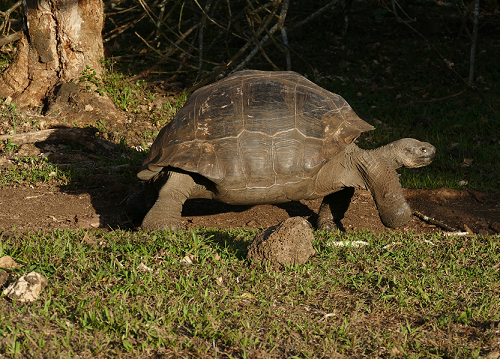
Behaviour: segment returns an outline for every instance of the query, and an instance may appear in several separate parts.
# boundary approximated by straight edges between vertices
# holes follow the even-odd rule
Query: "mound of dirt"
[[[258,233],[253,241],[248,248],[247,259],[257,262],[269,262],[274,265],[281,266],[302,265],[316,252],[312,246],[314,238],[311,231],[312,227],[308,221],[301,217],[293,217],[287,219],[276,226],[272,226]]]

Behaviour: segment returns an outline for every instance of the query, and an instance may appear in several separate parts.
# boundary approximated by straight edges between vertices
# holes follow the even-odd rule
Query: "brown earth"
[[[105,228],[112,229],[120,228],[135,230],[140,223],[134,222],[127,213],[125,204],[128,196],[141,187],[133,178],[115,174],[103,174],[95,173],[87,177],[88,181],[83,189],[51,187],[45,184],[35,188],[27,186],[3,186],[0,190],[0,230],[32,230],[77,229]],[[485,234],[494,234],[500,232],[500,196],[494,195],[488,196],[477,192],[440,189],[438,190],[405,190],[405,194],[413,209],[457,229],[465,230],[468,226],[474,233]],[[304,216],[314,223],[321,200],[294,202],[278,205],[240,206],[232,206],[208,200],[189,200],[184,207],[183,221],[188,228],[198,227],[221,228],[264,228],[275,225],[291,216]],[[362,190],[357,190],[343,223],[347,231],[364,229],[378,232],[387,230],[380,221],[374,202],[369,192]],[[437,233],[441,228],[415,217],[408,225],[398,231],[412,231],[416,233]]]
[[[46,157],[60,168],[76,167],[91,172],[82,179],[65,187],[49,183],[26,183],[19,185],[5,185],[0,188],[0,230],[37,230],[106,228],[111,229],[120,228],[134,230],[140,226],[140,220],[127,213],[126,202],[129,195],[140,190],[142,185],[135,179],[136,166],[130,165],[100,167],[98,152],[114,159],[122,157],[131,158],[130,152],[120,152],[118,144],[123,137],[128,147],[138,151],[152,144],[154,134],[163,126],[159,123],[152,124],[150,117],[155,110],[155,104],[143,111],[147,115],[128,113],[125,119],[121,118],[115,121],[108,117],[106,121],[98,120],[103,113],[95,107],[86,112],[92,100],[82,92],[66,102],[57,97],[52,101],[59,104],[58,111],[65,109],[65,116],[43,116],[28,111],[22,115],[26,118],[17,129],[18,134],[37,131],[47,128],[73,127],[77,122],[79,127],[94,126],[99,123],[107,125],[97,133],[93,146],[86,146],[82,149],[72,148],[72,141],[46,141],[35,144],[25,143],[17,148],[16,152],[8,151],[5,143],[0,146],[0,175],[14,166],[24,166],[26,171],[32,170],[28,164],[20,164],[17,158],[29,156]],[[414,210],[433,218],[457,230],[470,231],[479,234],[500,234],[500,195],[487,195],[471,190],[455,190],[443,188],[435,190],[405,190],[405,195]],[[258,229],[276,225],[290,216],[301,216],[307,218],[314,226],[321,199],[311,201],[293,202],[279,205],[233,206],[207,200],[190,200],[184,206],[183,221],[187,228],[199,227],[218,228],[241,228]],[[357,189],[343,223],[347,231],[364,229],[378,232],[388,230],[381,222],[373,200],[369,192]],[[408,225],[397,231],[411,231],[415,233],[435,233],[444,229],[415,217]],[[13,133],[13,121],[0,122],[0,135]],[[168,97],[158,96],[156,102],[173,101]]]

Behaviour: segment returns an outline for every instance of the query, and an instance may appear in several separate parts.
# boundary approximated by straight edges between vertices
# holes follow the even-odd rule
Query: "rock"
[[[9,256],[4,256],[0,258],[0,268],[13,268],[22,267],[22,265],[16,262]]]
[[[498,233],[500,233],[500,222],[495,222],[491,224],[491,228]]]
[[[486,236],[490,234],[488,230],[483,228],[481,228],[480,230],[479,228],[478,234],[481,235]]]
[[[41,291],[47,284],[47,279],[42,275],[38,273],[33,271],[28,274],[23,276],[13,283],[8,286],[2,293],[12,300],[16,300],[22,303],[30,303],[38,300]]]
[[[300,265],[304,264],[316,252],[312,246],[313,237],[310,223],[302,217],[292,217],[275,226],[270,227],[258,233],[253,242],[248,248],[247,259],[259,262],[267,261],[272,264],[281,266]]]

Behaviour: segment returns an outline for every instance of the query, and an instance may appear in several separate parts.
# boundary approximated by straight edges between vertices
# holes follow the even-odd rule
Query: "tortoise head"
[[[394,166],[396,168],[403,166],[411,168],[416,168],[425,166],[431,163],[436,153],[435,147],[429,143],[410,138],[404,138],[391,143],[381,148],[381,150],[384,149],[381,154],[391,162]]]

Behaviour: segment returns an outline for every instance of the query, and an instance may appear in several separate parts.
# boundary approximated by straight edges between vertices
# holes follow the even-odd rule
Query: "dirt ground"
[[[143,133],[161,129],[160,124],[152,124],[148,117],[139,114],[122,121],[108,118],[108,131],[97,133],[95,137],[85,137],[82,148],[72,147],[72,141],[52,141],[50,137],[45,141],[20,145],[13,153],[5,150],[0,153],[0,173],[16,165],[21,166],[16,159],[28,156],[48,157],[49,162],[61,168],[72,166],[84,169],[89,173],[77,182],[66,186],[60,186],[49,183],[42,183],[0,186],[0,230],[42,230],[91,228],[122,229],[136,230],[140,224],[140,220],[131,217],[126,208],[127,197],[141,189],[141,184],[134,178],[138,168],[131,165],[100,167],[96,150],[114,159],[128,155],[117,150],[119,140],[116,134],[121,134],[126,138],[128,147],[141,152],[141,145],[152,145],[141,141]],[[455,190],[443,188],[435,190],[404,190],[413,210],[435,219],[455,229],[465,231],[469,230],[477,234],[500,234],[500,195],[488,195],[471,190]],[[218,228],[264,228],[275,225],[291,216],[301,216],[307,218],[314,226],[321,199],[311,201],[293,202],[279,205],[233,206],[207,200],[190,200],[184,206],[183,221],[187,228],[197,227]],[[384,231],[388,230],[381,222],[373,200],[369,192],[358,189],[343,222],[346,231],[361,230]],[[69,127],[52,117],[44,117],[27,112],[23,127],[18,128],[18,133],[35,133],[44,128]],[[78,118],[81,127],[95,124],[95,116],[101,116],[104,112],[96,110],[84,117],[82,109],[93,101],[89,96],[80,96],[77,105],[71,102],[67,118]],[[414,217],[407,226],[397,230],[418,233],[442,232],[443,228]],[[7,121],[0,123],[0,135],[12,132],[12,124]],[[35,118],[43,118],[38,127],[34,127]],[[27,172],[32,170],[29,165],[24,164]]]
[[[37,188],[31,188],[27,186],[5,186],[0,189],[0,230],[25,230],[84,229],[101,228],[114,229],[119,228],[135,230],[140,223],[134,222],[126,211],[126,198],[141,187],[133,179],[121,175],[97,173],[89,176],[86,189],[67,189],[43,185]],[[405,190],[405,194],[413,209],[459,230],[471,229],[475,234],[495,234],[500,232],[500,196],[488,196],[477,192],[440,189],[438,190]],[[231,206],[208,200],[189,200],[185,205],[183,213],[183,221],[188,228],[198,227],[219,228],[264,228],[277,224],[290,216],[302,216],[309,219],[314,225],[321,200],[294,202],[278,205],[240,206]],[[369,192],[362,190],[357,190],[343,222],[346,231],[366,229],[378,232],[387,230],[380,221],[374,202]],[[435,233],[443,230],[437,226],[428,223],[414,216],[410,224],[397,231],[412,231],[416,233]]]

